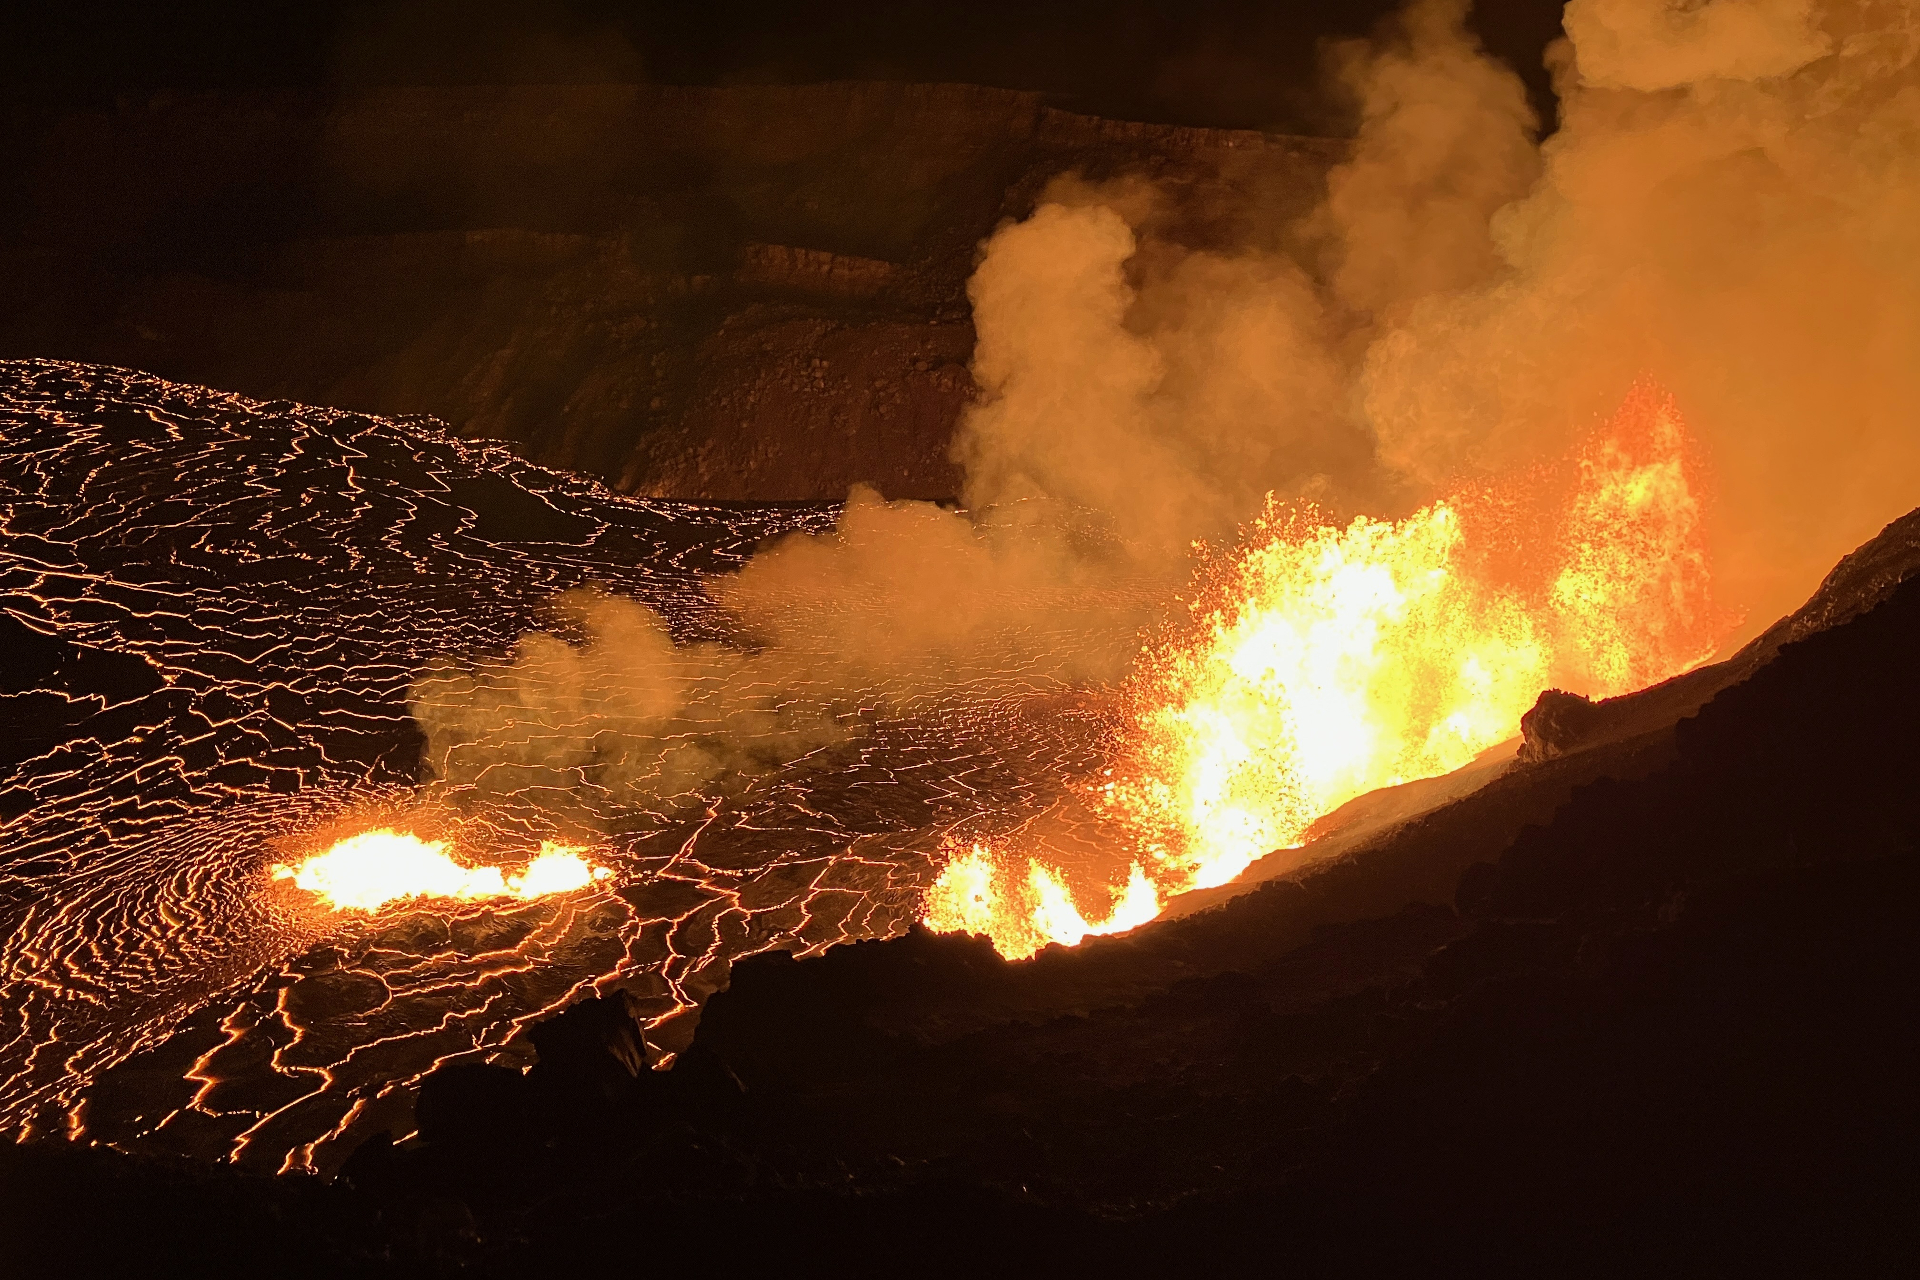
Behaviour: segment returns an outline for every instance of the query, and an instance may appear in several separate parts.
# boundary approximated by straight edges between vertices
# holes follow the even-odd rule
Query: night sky
[[[698,4],[637,0],[416,0],[398,4],[343,0],[193,0],[169,4],[122,0],[77,4],[39,3],[0,26],[0,96],[33,108],[74,109],[173,92],[339,92],[363,84],[626,82],[709,84],[864,79],[969,82],[1048,92],[1063,106],[1118,118],[1302,132],[1342,130],[1339,109],[1317,92],[1319,50],[1326,40],[1364,34],[1396,6],[1392,0],[1353,0],[1340,4],[1245,0],[1063,0],[1042,4],[1003,0],[902,4],[894,0],[720,0]],[[1488,46],[1523,73],[1541,107],[1550,105],[1540,54],[1559,33],[1559,0],[1481,0],[1473,21]]]

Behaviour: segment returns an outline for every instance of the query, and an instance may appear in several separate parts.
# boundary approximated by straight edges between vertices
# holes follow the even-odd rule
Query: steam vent
[[[1920,805],[1920,0],[1573,0],[1134,4],[329,0],[291,7],[53,6],[0,41],[0,289],[0,1272],[36,1276],[899,1275],[1909,1274],[1920,1268]]]

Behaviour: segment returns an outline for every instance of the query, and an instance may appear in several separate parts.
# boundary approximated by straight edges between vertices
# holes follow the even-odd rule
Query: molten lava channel
[[[981,843],[953,848],[923,910],[930,928],[986,934],[1009,957],[1134,927],[1157,914],[1167,895],[1227,883],[1268,852],[1300,845],[1314,821],[1367,791],[1451,772],[1517,733],[1521,715],[1550,686],[1597,697],[1633,691],[1708,660],[1737,619],[1713,603],[1702,519],[1701,473],[1679,411],[1664,391],[1639,385],[1614,418],[1561,468],[1562,484],[1540,470],[1436,501],[1402,519],[1332,523],[1314,508],[1270,505],[1236,556],[1205,572],[1188,627],[1149,650],[1124,693],[1131,713],[1112,770],[1093,790],[1097,809],[1135,853],[1125,883],[1106,886],[1107,915],[1090,923],[1057,873],[1037,859]]]
[[[411,833],[381,827],[347,837],[295,865],[275,865],[271,871],[275,880],[291,880],[297,888],[313,893],[332,910],[374,912],[392,902],[422,898],[469,900],[504,899],[528,900],[577,890],[612,876],[611,869],[590,865],[577,849],[546,841],[522,870],[508,875],[498,866],[463,866],[449,855],[444,841],[426,841]]]

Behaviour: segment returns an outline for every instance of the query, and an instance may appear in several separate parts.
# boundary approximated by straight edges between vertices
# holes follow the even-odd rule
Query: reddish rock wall
[[[892,496],[949,497],[958,485],[946,446],[970,390],[971,328],[964,289],[979,243],[1003,218],[1024,216],[1055,174],[1143,172],[1206,191],[1208,208],[1283,216],[1312,202],[1338,142],[1109,121],[1052,109],[1039,96],[963,85],[840,84],[719,89],[616,86],[389,90],[350,101],[152,101],[104,115],[14,124],[9,149],[25,158],[29,196],[2,225],[0,285],[24,302],[0,317],[0,353],[111,362],[255,395],[442,417],[466,433],[507,439],[536,460],[594,472],[631,491],[694,499],[827,499],[864,480]]]

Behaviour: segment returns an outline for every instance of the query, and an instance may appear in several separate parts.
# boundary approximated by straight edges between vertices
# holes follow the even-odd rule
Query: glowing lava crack
[[[464,867],[447,854],[445,842],[426,842],[413,834],[382,828],[348,837],[295,866],[280,864],[273,868],[274,880],[291,880],[297,888],[316,894],[334,910],[375,911],[390,903],[414,898],[477,899],[512,898],[526,900],[580,889],[613,876],[610,868],[592,866],[574,849],[547,841],[522,871],[507,875],[498,866]]]

